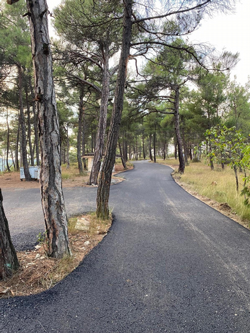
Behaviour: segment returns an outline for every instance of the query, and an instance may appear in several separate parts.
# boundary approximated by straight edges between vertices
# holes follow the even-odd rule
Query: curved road
[[[171,179],[171,168],[144,162],[137,162],[133,171],[125,173],[126,181],[111,188],[111,205],[116,218],[110,231],[101,243],[90,253],[76,270],[52,289],[37,295],[0,301],[0,333],[14,333],[18,332],[31,333],[45,332],[124,333],[164,332],[173,333],[250,333],[250,232],[226,217],[189,195]],[[17,211],[25,206],[16,202],[17,197],[21,200],[31,200],[31,217],[34,213],[40,219],[35,189],[31,191],[4,192],[4,206],[12,227],[14,218],[22,215]],[[70,213],[94,207],[95,189],[77,188],[65,191],[67,208]],[[42,228],[42,224],[33,227],[28,213],[18,224],[22,230],[27,220],[30,229],[23,239],[36,230]],[[6,209],[12,207],[11,199],[15,200],[15,208],[9,214]],[[18,238],[17,231],[14,238]]]

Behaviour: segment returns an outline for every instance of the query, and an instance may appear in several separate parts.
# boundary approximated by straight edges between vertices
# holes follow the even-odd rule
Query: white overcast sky
[[[206,42],[212,45],[219,51],[226,50],[234,53],[239,51],[240,55],[240,60],[236,67],[232,71],[232,75],[237,75],[237,80],[240,84],[244,85],[247,81],[250,74],[250,41],[249,37],[250,29],[250,0],[238,0],[236,6],[235,13],[226,14],[221,14],[215,13],[213,18],[209,18],[202,21],[201,27],[195,32],[190,35],[190,39],[194,42]],[[57,6],[61,3],[61,0],[47,0],[48,6],[50,10]]]

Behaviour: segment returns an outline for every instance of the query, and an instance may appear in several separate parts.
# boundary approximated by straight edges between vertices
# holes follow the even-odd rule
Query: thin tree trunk
[[[13,150],[11,150],[11,154],[12,162],[14,169],[15,170],[16,169],[15,164],[13,153]]]
[[[211,170],[214,170],[214,165],[212,157],[210,156],[209,158],[210,162],[210,166]],[[210,139],[209,142],[209,151],[211,154],[212,149]]]
[[[31,80],[31,76],[29,79],[29,86],[33,103],[32,104],[32,108],[34,119],[34,126],[35,142],[34,142],[36,154],[36,165],[39,166],[40,164],[39,146],[39,142],[38,127],[38,120],[37,109],[36,105],[35,96]]]
[[[82,123],[82,156],[85,156],[85,137],[86,127],[86,123],[84,110],[83,108]],[[87,170],[86,159],[87,158],[83,158],[83,166],[84,170]]]
[[[144,133],[142,136],[142,142],[143,156],[144,161],[146,158],[145,146],[145,142]]]
[[[178,146],[177,141],[175,136],[174,149],[174,154],[176,161],[178,157]]]
[[[193,157],[192,154],[192,149],[190,144],[189,153],[189,157],[192,162]]]
[[[9,115],[8,110],[8,106],[7,109],[7,117],[6,121],[7,125],[6,123],[7,127],[7,138],[6,142],[7,140],[6,155],[6,161],[7,171],[10,172],[9,161],[8,163],[9,157],[9,124],[8,117]]]
[[[167,159],[166,158],[166,142],[164,142],[163,151],[163,160]]]
[[[77,144],[77,155],[78,169],[80,174],[83,174],[82,158],[81,153],[82,133],[82,126],[83,112],[84,104],[83,106],[83,101],[84,93],[83,86],[80,86],[80,91],[79,108],[78,125]]]
[[[123,106],[124,92],[127,73],[127,66],[129,58],[130,47],[132,28],[132,0],[124,0],[123,29],[122,47],[121,51],[118,74],[116,84],[115,97],[111,121],[107,143],[106,154],[104,158],[102,170],[101,171],[99,184],[97,194],[97,216],[103,219],[108,219],[109,215],[109,209],[108,205],[112,171],[115,161],[116,149]]]
[[[180,130],[180,126],[179,107],[179,87],[176,87],[175,90],[174,112],[175,124],[175,128],[177,143],[178,148],[179,164],[179,168],[178,172],[183,173],[184,173],[185,167],[185,161],[183,155],[183,147],[181,135]]]
[[[31,132],[31,127],[30,112],[30,108],[28,94],[28,88],[26,84],[25,87],[26,102],[27,110],[27,115],[28,125],[28,140],[29,144],[30,162],[33,167],[34,165],[34,156],[32,147]]]
[[[3,198],[1,188],[0,189],[0,280],[4,279],[11,276],[13,272],[14,271],[18,269],[19,265],[15,249],[12,243],[9,228],[7,219],[4,212],[3,205]]]
[[[48,31],[48,22],[47,15],[48,9],[46,0],[41,0],[37,1],[27,1],[27,6],[29,14],[32,50],[33,65],[35,72],[35,98],[38,103],[38,111],[39,132],[41,152],[41,168],[40,177],[42,205],[46,228],[48,248],[48,255],[54,257],[63,257],[64,254],[70,254],[68,238],[67,224],[68,224],[62,189],[60,151],[60,140],[59,125],[52,72],[52,57],[50,47],[50,41]]]
[[[67,165],[66,167],[68,170],[70,166],[69,157],[69,125],[67,122],[67,148],[66,157],[66,161]]]
[[[100,169],[104,146],[104,142],[106,127],[109,92],[110,77],[109,72],[109,44],[103,49],[104,57],[104,63],[102,83],[102,91],[100,111],[98,127],[97,135],[96,140],[95,150],[92,167],[88,183],[90,185],[96,185],[98,180],[98,176]]]
[[[237,167],[236,166],[232,167],[234,168],[235,177],[236,183],[236,189],[238,193],[239,190],[239,183],[238,178]]]
[[[151,142],[151,133],[149,136],[149,156],[151,161],[153,161],[152,153]]]
[[[153,135],[153,143],[154,157],[154,163],[156,163],[156,127]]]
[[[122,150],[121,144],[118,138],[118,141],[120,153],[122,164],[124,169],[127,169],[126,162],[125,162]]]
[[[20,116],[21,136],[21,143],[22,159],[24,171],[25,179],[27,181],[31,181],[31,177],[29,171],[29,167],[27,158],[26,139],[26,132],[24,115],[23,106],[23,98],[22,94],[23,90],[23,76],[22,67],[20,66],[18,66],[18,72],[19,86],[18,84],[19,92],[19,98]]]
[[[15,156],[15,170],[18,171],[19,171],[19,159],[18,154],[19,148],[18,150],[19,146],[20,130],[20,110],[19,112],[18,123],[18,127],[16,141]]]
[[[124,136],[124,159],[126,163],[128,160],[128,146],[127,135],[125,131]]]
[[[138,159],[138,139],[136,134],[136,139],[135,152],[135,158],[137,162]]]

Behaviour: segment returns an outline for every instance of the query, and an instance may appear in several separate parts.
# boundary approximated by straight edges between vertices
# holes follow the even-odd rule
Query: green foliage
[[[211,145],[211,151],[209,151],[207,155],[215,161],[219,163],[225,163],[230,164],[232,168],[237,167],[244,167],[243,158],[242,160],[243,155],[243,151],[247,140],[243,137],[242,132],[234,127],[228,128],[224,125],[220,126],[213,127],[205,132],[206,139]]]

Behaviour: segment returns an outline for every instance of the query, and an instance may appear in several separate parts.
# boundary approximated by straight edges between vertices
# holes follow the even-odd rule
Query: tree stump
[[[9,228],[7,219],[4,212],[3,205],[3,198],[1,188],[0,190],[0,280],[11,276],[13,272],[14,271],[19,267],[19,263],[17,257],[15,249],[12,243]]]

